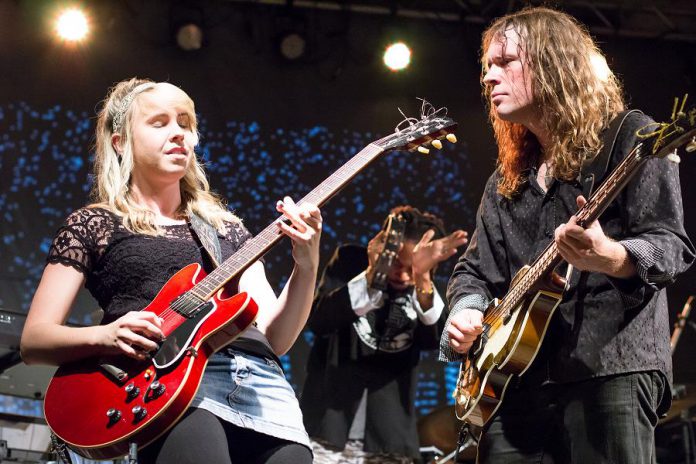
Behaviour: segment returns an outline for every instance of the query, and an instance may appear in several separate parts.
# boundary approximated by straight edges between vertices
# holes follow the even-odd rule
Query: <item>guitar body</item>
[[[164,319],[163,330],[166,338],[150,361],[139,361],[123,356],[106,359],[89,359],[61,366],[48,386],[44,403],[46,421],[54,433],[79,454],[92,459],[110,459],[128,454],[129,443],[135,442],[139,448],[151,442],[170,428],[187,409],[195,396],[209,358],[215,352],[229,343],[254,321],[258,311],[256,304],[245,292],[225,299],[220,289],[210,300],[199,302],[195,315],[182,315],[171,309],[178,296],[183,295],[206,275],[199,264],[191,264],[178,272],[166,283],[152,302],[142,310],[153,312]]]
[[[563,286],[562,278],[552,274],[525,297],[520,304],[511,311],[509,317],[500,319],[494,324],[484,328],[484,335],[478,339],[461,365],[455,394],[455,410],[458,418],[480,427],[485,426],[495,413],[502,402],[505,391],[512,377],[522,375],[527,369],[537,355],[552,316],[561,300]],[[528,266],[519,271],[513,280],[512,286],[527,273]]]

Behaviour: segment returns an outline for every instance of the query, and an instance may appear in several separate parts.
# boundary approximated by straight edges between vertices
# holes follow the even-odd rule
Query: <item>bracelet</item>
[[[416,289],[416,293],[419,294],[428,296],[433,295],[434,291],[434,287],[432,283],[431,282],[430,287],[428,290],[422,289],[416,286],[415,289]]]

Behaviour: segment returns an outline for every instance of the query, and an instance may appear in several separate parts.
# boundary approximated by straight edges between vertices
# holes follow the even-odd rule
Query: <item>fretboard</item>
[[[190,290],[195,295],[203,300],[207,299],[217,292],[224,284],[247,268],[271,249],[283,237],[278,228],[277,223],[285,218],[280,216],[254,237],[247,240],[242,247]],[[385,151],[373,142],[358,153],[297,203],[298,205],[309,202],[321,206],[337,193],[363,169]]]

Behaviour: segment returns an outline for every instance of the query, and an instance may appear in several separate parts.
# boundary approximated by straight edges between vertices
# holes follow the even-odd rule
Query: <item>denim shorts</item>
[[[218,417],[235,425],[275,437],[304,445],[311,449],[310,441],[303,424],[302,414],[294,391],[287,381],[281,368],[275,360],[245,353],[231,348],[227,348],[211,357],[206,368],[201,384],[191,406],[205,409]]]

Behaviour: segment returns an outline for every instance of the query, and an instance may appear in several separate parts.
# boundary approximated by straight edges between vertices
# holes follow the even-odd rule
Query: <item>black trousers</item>
[[[236,426],[221,420],[206,410],[191,407],[185,415],[171,430],[139,452],[138,460],[139,464],[298,464],[312,464],[312,453],[310,449],[297,443],[290,442]]]
[[[539,387],[508,388],[498,415],[483,435],[479,444],[478,463],[503,464],[551,463],[596,464],[652,464],[656,462],[655,453],[654,430],[658,420],[658,409],[663,405],[669,391],[664,374],[654,371],[597,378],[569,384],[552,384]]]

